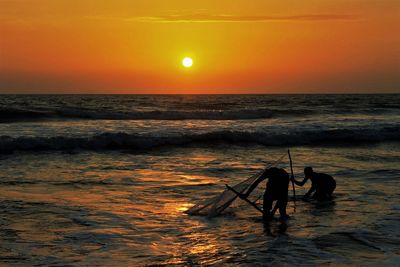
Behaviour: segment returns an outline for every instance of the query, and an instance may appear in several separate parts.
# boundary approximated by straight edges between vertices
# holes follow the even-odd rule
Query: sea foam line
[[[367,127],[352,129],[299,130],[293,130],[284,132],[252,131],[241,131],[219,130],[203,133],[189,133],[179,134],[167,133],[163,136],[157,136],[153,134],[108,133],[103,133],[88,137],[68,137],[64,136],[44,137],[20,137],[0,136],[0,153],[8,153],[18,150],[22,151],[65,150],[115,150],[121,149],[144,150],[158,147],[169,146],[180,147],[178,146],[205,144],[234,144],[243,145],[254,144],[268,146],[279,146],[314,145],[347,145],[370,144],[388,141],[400,141],[400,125],[393,126],[373,127]]]

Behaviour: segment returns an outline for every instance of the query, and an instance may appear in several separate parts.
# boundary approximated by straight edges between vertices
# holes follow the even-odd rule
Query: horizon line
[[[166,96],[171,95],[169,96],[178,95],[393,95],[400,94],[400,90],[399,92],[363,92],[341,93],[337,92],[315,93],[284,93],[1,93],[0,91],[0,96],[9,95],[44,95],[42,96],[49,95],[153,95]]]

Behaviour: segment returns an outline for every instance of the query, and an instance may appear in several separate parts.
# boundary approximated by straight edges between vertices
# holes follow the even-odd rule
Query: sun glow
[[[182,65],[187,68],[188,68],[192,67],[193,63],[193,62],[192,58],[188,57],[185,57],[182,61]]]

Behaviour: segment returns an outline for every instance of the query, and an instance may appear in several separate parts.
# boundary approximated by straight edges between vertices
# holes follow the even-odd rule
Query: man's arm
[[[292,175],[291,180],[297,185],[302,186],[307,182],[308,178],[305,177],[303,180],[304,181],[297,181]]]
[[[317,189],[314,187],[312,185],[308,192],[304,195],[303,199],[305,200],[305,199],[309,198],[309,196]]]
[[[267,178],[263,176],[260,176],[250,187],[245,194],[241,194],[244,196],[242,197],[248,197],[249,195],[258,185],[260,183]]]

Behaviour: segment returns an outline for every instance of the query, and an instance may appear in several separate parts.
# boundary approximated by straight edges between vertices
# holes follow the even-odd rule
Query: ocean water
[[[11,266],[49,265],[54,266],[174,266],[245,266],[290,265],[302,266],[333,265],[396,266],[400,260],[400,95],[139,95],[88,95],[26,96],[1,95],[0,104],[0,265]],[[330,173],[338,181],[334,200],[324,203],[292,201],[288,204],[289,219],[286,231],[282,231],[278,221],[266,226],[255,209],[243,202],[215,218],[188,215],[183,212],[195,204],[222,192],[226,184],[235,184],[247,178],[285,154],[291,148],[295,176],[301,180],[304,166],[312,166],[316,171]],[[309,182],[304,188],[296,187],[296,195],[304,195],[309,187]],[[279,165],[290,172],[287,156]]]

